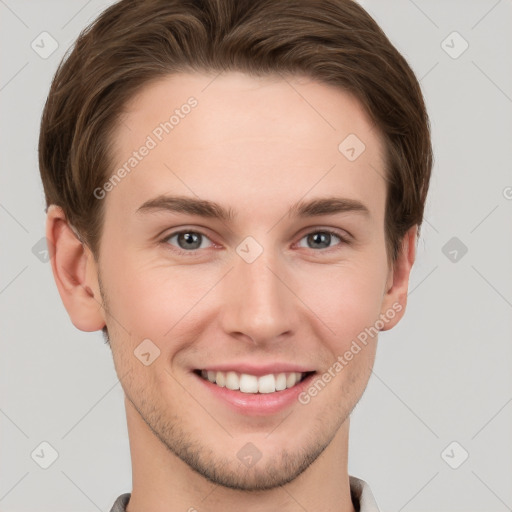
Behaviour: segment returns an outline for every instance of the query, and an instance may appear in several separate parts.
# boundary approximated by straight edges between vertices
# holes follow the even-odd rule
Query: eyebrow
[[[236,214],[232,208],[226,208],[216,202],[184,196],[178,196],[160,195],[143,203],[136,211],[136,213],[144,213],[166,211],[181,214],[187,214],[216,219],[228,222],[235,220]],[[290,207],[288,213],[289,217],[305,218],[352,212],[361,214],[368,218],[372,217],[368,207],[358,200],[339,197],[327,197],[298,202]]]

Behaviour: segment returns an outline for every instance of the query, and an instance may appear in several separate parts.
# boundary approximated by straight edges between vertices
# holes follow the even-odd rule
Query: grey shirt
[[[357,478],[353,476],[349,476],[351,496],[356,512],[379,512],[379,509],[369,486],[364,480]],[[130,493],[126,493],[119,496],[112,507],[111,512],[126,512],[126,507],[129,501],[131,495]]]

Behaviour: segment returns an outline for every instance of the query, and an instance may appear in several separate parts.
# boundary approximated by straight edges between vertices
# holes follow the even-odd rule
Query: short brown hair
[[[42,116],[39,144],[39,163],[47,206],[54,204],[62,207],[67,218],[98,259],[105,203],[97,199],[92,192],[104,184],[113,171],[111,145],[118,117],[127,101],[149,82],[176,72],[203,72],[240,71],[255,75],[289,74],[303,75],[352,93],[360,102],[379,130],[385,144],[387,193],[385,216],[386,247],[389,261],[395,262],[404,234],[414,225],[421,226],[433,161],[428,117],[419,84],[411,68],[367,12],[353,0],[122,0],[107,8],[98,18],[81,32],[71,52],[60,63],[53,80]]]

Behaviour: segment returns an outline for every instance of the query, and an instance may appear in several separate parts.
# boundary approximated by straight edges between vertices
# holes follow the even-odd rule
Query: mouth
[[[218,371],[195,369],[194,373],[203,379],[219,387],[247,394],[275,394],[293,388],[312,375],[316,373],[315,371],[303,372],[289,372],[273,373],[259,376],[232,371]]]

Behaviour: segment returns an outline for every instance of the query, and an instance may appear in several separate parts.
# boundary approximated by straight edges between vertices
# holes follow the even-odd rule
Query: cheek
[[[301,296],[314,313],[326,324],[330,327],[334,343],[344,345],[366,328],[375,323],[379,316],[383,298],[383,289],[386,276],[382,266],[379,262],[364,264],[360,261],[359,264],[345,264],[331,267],[321,272],[310,272],[309,276],[303,279],[301,289]]]
[[[113,312],[129,332],[133,329],[137,331],[147,329],[145,336],[151,333],[159,337],[172,328],[175,323],[187,313],[204,293],[203,289],[209,281],[203,273],[191,271],[192,267],[173,267],[169,264],[138,260],[127,258],[118,261],[113,265],[109,280],[111,290],[110,295]],[[202,285],[198,274],[204,276]]]
[[[213,308],[207,304],[214,294],[208,295],[225,271],[219,272],[207,266],[174,266],[161,261],[118,261],[109,280],[111,291],[109,295],[113,318],[108,326],[113,325],[116,333],[119,337],[120,351],[128,353],[129,361],[118,361],[123,367],[135,364],[140,371],[139,362],[131,358],[143,341],[148,339],[158,347],[159,357],[151,364],[149,374],[153,374],[162,364],[166,369],[170,359],[178,356],[200,338],[205,328],[205,322],[211,318]],[[219,303],[219,299],[214,298],[215,304]],[[169,375],[163,375],[164,381]]]

